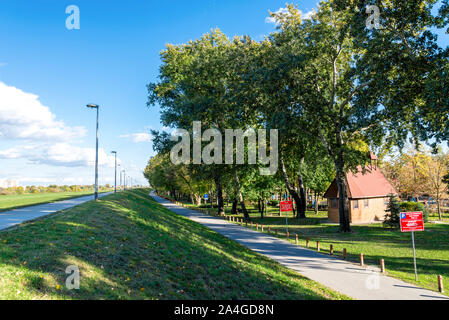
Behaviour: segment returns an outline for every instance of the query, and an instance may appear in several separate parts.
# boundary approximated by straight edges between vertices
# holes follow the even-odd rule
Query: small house
[[[377,157],[371,152],[371,165],[365,166],[365,173],[360,165],[357,173],[349,172],[346,176],[348,198],[349,200],[349,211],[350,223],[371,223],[383,221],[385,216],[390,194],[398,195],[396,191],[377,166]],[[328,201],[328,218],[330,222],[339,222],[339,198],[336,180],[334,180],[326,192],[324,196]]]

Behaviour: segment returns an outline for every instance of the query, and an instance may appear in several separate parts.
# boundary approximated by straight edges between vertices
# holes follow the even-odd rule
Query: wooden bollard
[[[309,242],[310,242],[309,238],[306,238],[306,246],[308,249],[310,245]]]
[[[362,252],[360,255],[360,266],[362,266],[363,268],[364,264],[364,257]]]
[[[277,237],[278,233],[278,230],[276,228],[275,230],[275,234]]]
[[[264,225],[262,223],[261,227],[261,231],[263,234],[264,230]]]
[[[438,284],[439,292],[442,293],[444,292],[444,290],[443,277],[440,275],[438,275]]]
[[[250,225],[252,229],[253,227],[253,222],[251,220],[251,224]]]
[[[257,222],[256,226],[256,230],[259,231],[259,224]]]
[[[268,234],[272,233],[271,232],[271,230],[269,226],[267,230]]]
[[[329,252],[330,250],[330,255],[333,255],[334,253],[334,249],[332,244],[331,243],[330,248]]]
[[[319,253],[320,249],[320,241],[317,241],[317,250]]]
[[[385,274],[385,263],[384,259],[382,259],[380,260],[381,272],[383,274]]]
[[[347,250],[345,247],[343,250],[343,258],[346,259],[347,257]]]
[[[295,234],[295,242],[297,246],[299,242],[298,235],[298,234]]]
[[[286,235],[287,240],[289,240],[289,236],[290,236],[289,232],[287,230]]]

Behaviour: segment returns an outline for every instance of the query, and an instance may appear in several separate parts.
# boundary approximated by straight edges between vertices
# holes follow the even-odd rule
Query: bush
[[[396,197],[394,195],[390,195],[388,204],[384,221],[383,223],[385,227],[393,228],[398,229],[400,226],[400,215],[401,209],[400,204]]]
[[[429,215],[428,212],[425,207],[424,204],[415,202],[404,202],[400,203],[400,208],[401,212],[423,212],[424,222],[428,222]]]
[[[278,200],[269,200],[269,205],[275,207],[279,206],[279,202],[280,203]]]

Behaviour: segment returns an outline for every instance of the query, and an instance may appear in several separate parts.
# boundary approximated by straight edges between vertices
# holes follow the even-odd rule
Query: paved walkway
[[[402,281],[380,274],[378,269],[373,267],[363,268],[356,264],[316,252],[259,232],[230,223],[222,219],[205,215],[199,212],[177,206],[162,198],[152,195],[154,199],[167,208],[176,213],[184,216],[213,230],[259,253],[264,255],[297,272],[328,287],[355,299],[366,300],[449,300],[449,298],[432,291],[423,289]]]
[[[31,220],[57,212],[63,210],[70,208],[89,201],[94,200],[94,195],[90,195],[51,203],[32,206],[25,207],[9,211],[4,212],[0,212],[0,230],[2,230],[27,221]],[[111,192],[107,193],[103,193],[99,194],[100,198],[105,196],[111,194]]]

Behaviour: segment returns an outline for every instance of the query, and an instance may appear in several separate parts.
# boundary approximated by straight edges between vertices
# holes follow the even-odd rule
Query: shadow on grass
[[[339,298],[342,297],[258,254],[204,227],[165,209],[150,198],[146,189],[141,189],[108,196],[97,202],[89,202],[48,218],[28,223],[0,234],[0,269],[3,279],[0,283],[0,298],[7,299],[160,299],[310,299]],[[79,290],[69,290],[65,288],[66,268],[70,265],[77,265],[81,273],[81,286]]]

